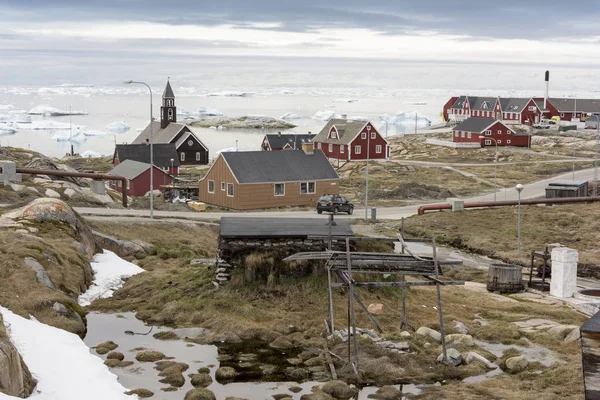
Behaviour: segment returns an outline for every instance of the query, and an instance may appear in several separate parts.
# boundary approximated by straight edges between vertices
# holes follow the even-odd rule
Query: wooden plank
[[[432,281],[430,282],[355,282],[353,286],[358,287],[365,287],[369,288],[380,287],[399,287],[422,286],[433,286],[437,284]],[[457,285],[464,285],[464,281],[444,281],[444,286]],[[336,283],[332,284],[332,288],[344,288],[349,286],[343,283]]]
[[[333,380],[337,380],[337,375],[334,364],[333,363],[330,354],[330,352],[327,346],[327,342],[323,343],[324,353],[325,357],[330,369],[331,375]]]
[[[354,293],[354,297],[357,302],[359,305],[367,315],[367,316],[372,323],[379,332],[379,333],[383,333],[383,331],[377,321],[370,312],[369,312],[367,308],[360,299],[356,293]]]

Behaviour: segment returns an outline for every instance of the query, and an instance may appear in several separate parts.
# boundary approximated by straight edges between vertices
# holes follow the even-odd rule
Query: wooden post
[[[330,331],[333,336],[333,341],[335,341],[334,320],[333,309],[332,288],[331,271],[329,266],[327,266],[328,283],[328,287],[329,317],[329,327]]]
[[[329,215],[328,238],[328,250],[332,251],[332,237],[331,239],[332,233],[333,217],[333,213]]]
[[[401,222],[401,236],[403,240],[404,238],[404,217],[402,217]],[[404,254],[405,254],[404,243],[405,242],[402,242],[401,247],[401,253]]]
[[[352,331],[354,350],[354,367],[356,373],[359,369],[358,350],[358,346],[356,332],[356,322],[354,306],[354,291],[352,273],[351,266],[350,243],[349,238],[346,238],[346,252],[347,266],[349,281],[349,308],[352,325]]]
[[[375,318],[373,316],[368,310],[368,309],[356,294],[355,292],[354,294],[354,298],[366,314],[369,319],[375,327],[379,332],[379,333],[383,333],[382,329]]]
[[[406,293],[407,287],[403,285],[402,290],[402,302],[401,323],[401,329],[403,329],[408,325],[406,317]],[[405,276],[403,273],[401,276],[401,281],[405,283]]]
[[[436,240],[433,236],[432,240],[433,258],[435,271],[436,285],[438,305],[438,310],[440,323],[441,337],[443,353],[443,360],[446,364],[447,360],[447,353],[445,337],[445,333],[443,317],[442,305],[440,288],[439,281],[439,265],[437,257],[436,244]]]

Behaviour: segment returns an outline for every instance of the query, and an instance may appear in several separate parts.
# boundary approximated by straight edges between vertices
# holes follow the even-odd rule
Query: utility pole
[[[72,115],[71,106],[69,106],[69,115],[70,133],[70,140],[69,140],[71,151],[71,156],[74,156],[74,150],[72,140]]]
[[[368,183],[369,175],[368,177],[369,167],[370,146],[371,126],[367,124],[367,148],[366,169],[366,179],[365,200],[365,219],[368,219],[368,192],[369,188]]]
[[[596,138],[595,156],[594,163],[594,177],[593,196],[597,196],[598,194],[598,159],[600,140],[600,115],[598,115],[597,125]]]

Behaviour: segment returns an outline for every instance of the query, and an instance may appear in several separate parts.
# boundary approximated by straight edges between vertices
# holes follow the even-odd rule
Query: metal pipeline
[[[594,197],[561,198],[539,199],[529,199],[520,201],[521,205],[552,204],[556,204],[583,203],[600,201],[600,196]],[[511,201],[481,202],[476,202],[464,203],[464,208],[478,208],[487,207],[510,206],[518,205],[518,200],[509,200]],[[452,208],[450,204],[443,204],[431,204],[420,206],[418,209],[418,215],[423,215],[426,211],[441,210],[447,210]]]
[[[81,178],[90,178],[96,180],[117,180],[122,182],[122,203],[125,208],[128,204],[127,197],[127,183],[128,179],[126,177],[107,174],[74,172],[55,170],[44,170],[28,168],[16,168],[17,173],[39,175],[41,175]]]

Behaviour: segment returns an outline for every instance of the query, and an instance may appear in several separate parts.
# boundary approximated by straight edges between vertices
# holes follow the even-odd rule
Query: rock
[[[322,392],[326,393],[337,399],[347,400],[357,395],[359,391],[355,388],[351,387],[343,381],[338,380],[334,380],[324,384],[321,388]]]
[[[212,343],[239,343],[241,342],[241,338],[236,334],[232,332],[224,332],[224,333],[216,335],[212,338]]]
[[[27,190],[35,194],[39,194],[39,191],[34,187],[28,187],[30,186],[26,187],[26,191]]]
[[[33,270],[36,274],[37,279],[39,283],[47,287],[52,289],[56,289],[56,288],[51,279],[48,273],[42,265],[35,259],[27,256],[24,260],[24,263]]]
[[[168,370],[173,371],[184,372],[188,370],[189,369],[189,365],[185,363],[176,362],[176,361],[167,360],[165,361],[160,361],[156,362],[155,369],[162,372]]]
[[[446,354],[447,352],[447,356],[446,363],[449,365],[453,366],[457,366],[461,364],[462,362],[462,357],[460,353],[456,349],[452,348],[448,348]],[[438,356],[437,361],[440,362],[444,362],[444,357],[443,353]]]
[[[20,192],[24,190],[25,190],[26,186],[25,185],[21,185],[13,183],[12,183],[10,184],[9,184],[12,190],[16,192]]]
[[[505,362],[505,370],[510,373],[518,373],[522,371],[527,367],[528,363],[527,359],[523,356],[516,356],[518,357],[514,357],[508,358]]]
[[[129,241],[121,240],[115,238],[111,236],[107,235],[94,231],[92,231],[94,237],[103,249],[106,249],[112,251],[121,257],[127,257],[141,254],[145,255],[146,253],[143,247],[135,243]]]
[[[53,305],[53,310],[57,313],[66,316],[70,314],[70,313],[66,306],[65,306],[61,303],[55,302]]]
[[[314,392],[316,393],[302,395],[299,400],[334,400],[334,398],[328,394],[323,392]]]
[[[232,381],[238,374],[236,370],[234,368],[230,367],[219,367],[214,375],[218,383],[228,382]]]
[[[370,304],[367,309],[372,314],[381,314],[383,311],[383,304],[379,303],[374,303],[376,304]]]
[[[172,368],[173,369],[166,369],[158,375],[164,377],[158,381],[162,383],[168,384],[174,387],[182,387],[185,383],[185,379],[181,373],[181,372],[176,369]]]
[[[427,342],[423,344],[423,348],[424,348],[426,349],[431,347],[431,343]]]
[[[548,329],[547,332],[548,333],[556,338],[560,340],[563,340],[566,336],[567,335],[575,329],[579,330],[579,326],[569,325],[559,325]]]
[[[271,397],[276,400],[293,400],[293,398],[288,394],[275,394],[271,396]]]
[[[142,388],[138,389],[135,389],[124,393],[127,395],[135,395],[139,397],[140,398],[148,398],[154,396],[154,393],[147,389]]]
[[[280,336],[270,343],[269,346],[273,348],[280,349],[290,349],[294,347],[295,347],[291,340],[284,336]]]
[[[189,391],[185,394],[184,400],[216,400],[216,398],[213,392],[207,389],[203,388],[196,388]]]
[[[288,389],[288,390],[294,393],[298,393],[302,391],[303,389],[301,387],[297,386],[293,386]]]
[[[450,335],[446,335],[445,340],[446,340],[446,344],[451,344],[468,346],[472,346],[474,345],[472,336],[471,335],[461,334],[448,334]]]
[[[45,192],[45,196],[52,198],[60,199],[60,197],[61,197],[59,193],[52,189],[48,188]]]
[[[469,332],[469,330],[467,326],[463,323],[459,321],[454,321],[454,327],[456,330],[457,331],[462,334],[468,334]]]
[[[369,398],[379,400],[402,400],[402,392],[393,386],[384,386],[380,388],[374,393],[367,396]]]
[[[203,373],[199,374],[192,374],[190,375],[191,383],[194,387],[207,387],[213,383],[213,379],[211,377],[208,373]]]
[[[107,354],[107,359],[115,359],[119,361],[123,361],[125,357],[124,358],[124,354],[120,352],[115,352],[113,351]]]
[[[134,364],[132,361],[121,361],[117,359],[108,359],[103,363],[110,368],[122,368],[130,366]]]
[[[476,361],[481,362],[486,368],[491,369],[496,369],[497,365],[491,362],[487,359],[479,354],[475,352],[469,352],[464,362],[468,365]]]
[[[568,343],[576,341],[580,339],[580,330],[578,326],[577,328],[575,328],[569,333],[567,335],[563,341]]]
[[[416,332],[417,335],[425,336],[430,338],[439,343],[441,343],[441,333],[437,331],[427,327],[420,327]]]
[[[313,366],[320,366],[324,364],[323,359],[322,361],[320,357],[314,357],[304,361],[304,363],[305,365],[310,367]]]
[[[142,362],[155,362],[163,359],[166,357],[163,353],[156,351],[148,350],[140,352],[135,356],[136,360]]]
[[[119,347],[118,346],[117,344],[111,341],[106,341],[92,348],[94,348],[95,349],[97,354],[106,354],[113,350],[114,350]]]
[[[70,188],[68,188],[64,190],[64,195],[68,197],[69,199],[76,195],[77,193],[76,191]]]
[[[3,322],[2,316],[0,313],[0,389],[5,393],[11,396],[18,397],[29,397],[34,386],[33,378],[17,350],[11,342],[6,333]]]
[[[195,339],[199,337],[204,336],[210,333],[209,329],[201,328],[178,328],[171,331],[175,334],[177,338],[182,339]]]
[[[27,228],[30,233],[34,233],[34,234],[39,232],[39,229],[34,227],[29,227]]]
[[[411,334],[407,331],[403,331],[400,333],[400,337],[406,339],[411,338]]]
[[[300,331],[300,329],[296,326],[292,324],[279,324],[274,327],[274,330],[284,335],[287,335],[295,333]]]
[[[60,200],[48,198],[40,198],[33,201],[24,207],[14,210],[3,215],[2,218],[19,219],[24,219],[30,221],[43,223],[44,222],[61,222],[70,225],[77,237],[78,241],[82,246],[82,250],[87,257],[91,259],[95,253],[102,251],[95,240],[91,231],[83,219],[68,205],[64,202]]]

